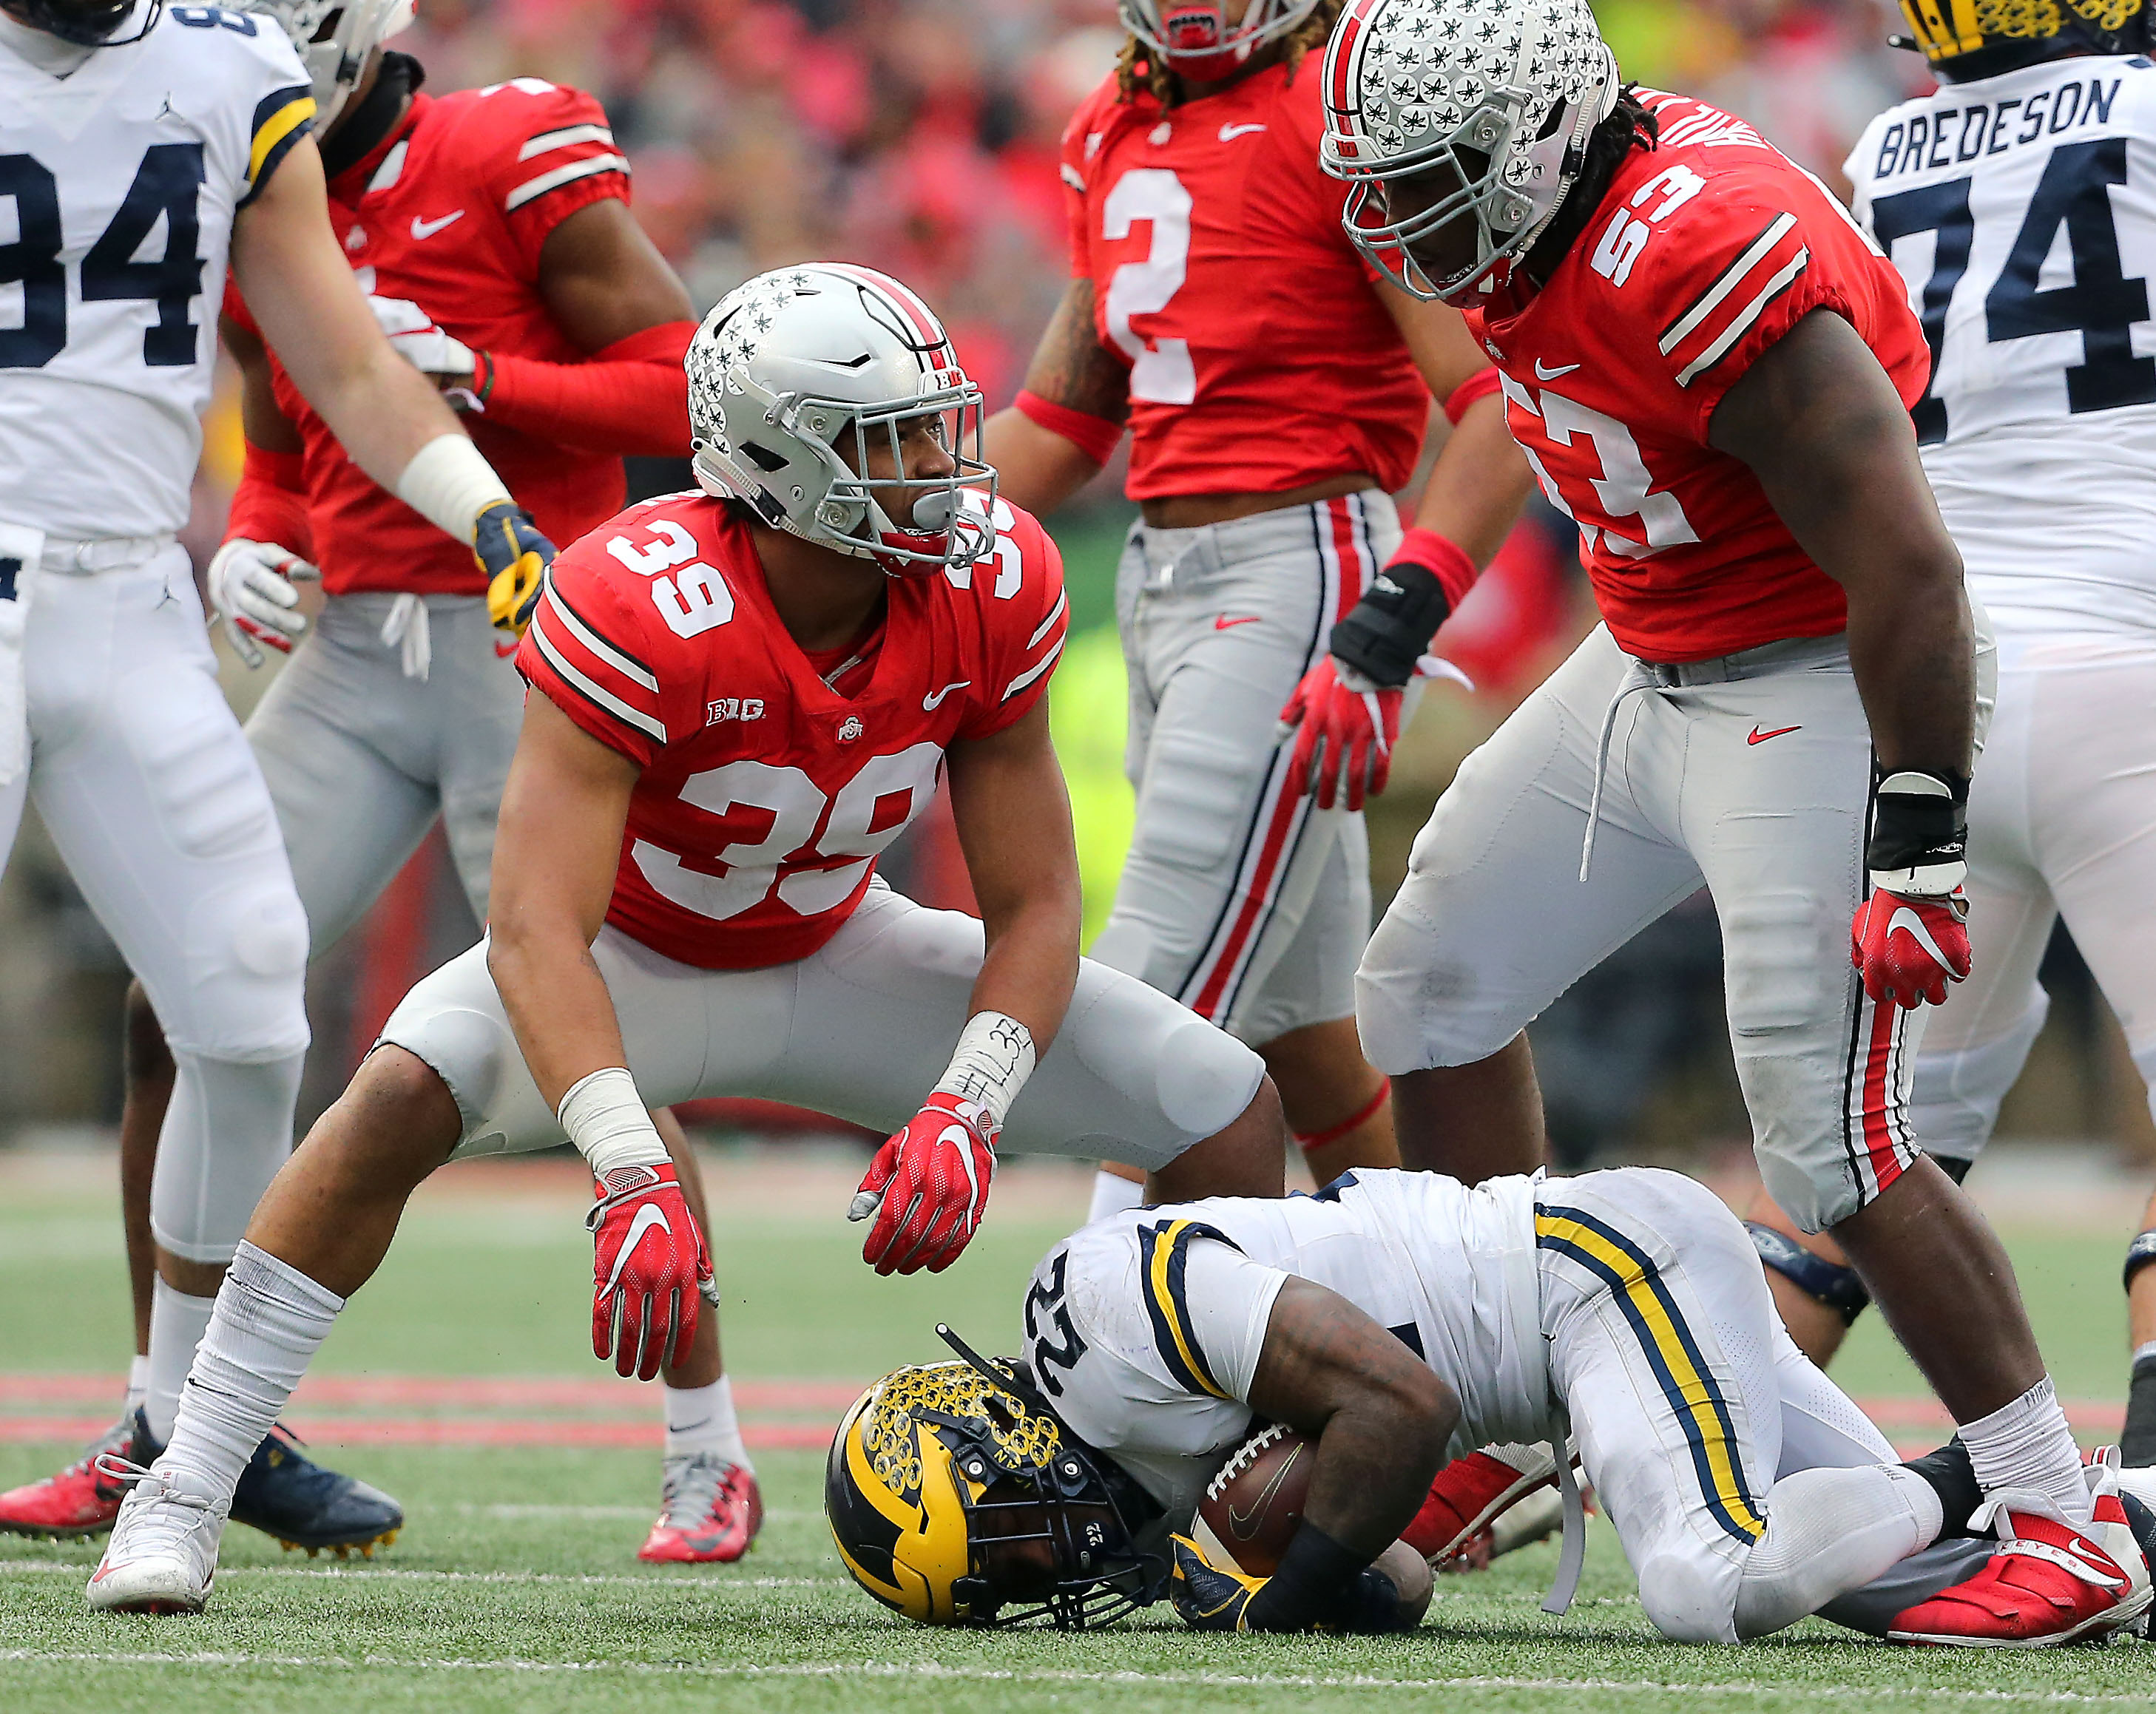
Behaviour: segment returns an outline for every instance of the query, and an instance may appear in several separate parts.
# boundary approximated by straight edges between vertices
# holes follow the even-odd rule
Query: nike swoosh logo
[[[1245,1512],[1230,1504],[1229,1512],[1231,1532],[1238,1540],[1251,1540],[1256,1524],[1303,1450],[1298,1446],[1284,1461],[1250,1509]]]
[[[1238,616],[1223,614],[1215,618],[1214,627],[1215,630],[1224,630],[1240,625],[1259,622],[1261,616],[1256,615]]]
[[[1558,367],[1546,367],[1538,358],[1534,364],[1535,371],[1537,379],[1545,382],[1557,378],[1573,372],[1583,367],[1581,362]]]
[[[1953,967],[1929,931],[1918,912],[1908,906],[1901,906],[1890,918],[1884,939],[1890,941],[1893,933],[1898,931],[1909,932],[1942,968],[1951,970]]]
[[[465,211],[460,208],[444,217],[431,221],[415,217],[411,221],[411,233],[413,240],[424,240],[441,231],[463,217]]]
[[[1748,745],[1755,746],[1773,738],[1801,729],[1800,725],[1795,725],[1766,731],[1762,731],[1755,725],[1747,737]]]
[[[654,1227],[671,1236],[670,1226],[665,1214],[655,1204],[646,1203],[639,1210],[633,1220],[627,1239],[619,1251],[610,1275],[600,1294],[603,1298],[610,1298],[617,1288],[622,1272],[644,1234]]]
[[[921,705],[924,711],[933,711],[949,694],[972,684],[971,680],[954,682],[932,694],[923,697]]]
[[[1229,141],[1243,135],[1265,131],[1268,127],[1261,122],[1244,124],[1224,124],[1219,132],[1219,140],[1223,142]]]

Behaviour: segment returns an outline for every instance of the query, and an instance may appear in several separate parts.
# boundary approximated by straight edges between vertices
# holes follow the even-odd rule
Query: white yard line
[[[220,1581],[254,1577],[494,1584],[539,1584],[708,1590],[747,1588],[851,1588],[850,1579],[778,1577],[750,1578],[734,1576],[721,1571],[692,1575],[559,1573],[515,1570],[461,1571],[379,1565],[354,1562],[286,1565],[221,1567],[218,1574]],[[86,1577],[90,1563],[23,1559],[0,1559],[0,1575],[26,1573]]]
[[[615,1660],[550,1661],[505,1659],[300,1656],[234,1652],[177,1652],[0,1650],[0,1662],[407,1670],[547,1675],[608,1674],[724,1680],[850,1678],[1142,1687],[1176,1686],[1406,1692],[1543,1691],[1745,1699],[1787,1695],[1819,1702],[1881,1701],[2020,1705],[2148,1706],[2147,1694],[1888,1686],[1832,1686],[1804,1682],[1728,1682],[1482,1676],[1388,1678],[1368,1675],[1235,1674],[1210,1671],[1083,1671],[944,1665],[935,1662],[804,1662],[765,1665]]]

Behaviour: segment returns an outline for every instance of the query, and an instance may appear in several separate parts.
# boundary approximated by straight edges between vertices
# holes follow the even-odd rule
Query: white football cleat
[[[121,1506],[101,1560],[85,1591],[89,1604],[95,1610],[154,1614],[196,1614],[203,1610],[213,1583],[222,1532],[229,1511],[229,1500],[214,1501],[179,1487],[155,1470],[135,1475],[136,1485]]]

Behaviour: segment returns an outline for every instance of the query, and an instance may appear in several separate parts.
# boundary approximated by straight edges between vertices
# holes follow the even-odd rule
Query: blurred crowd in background
[[[421,0],[418,23],[393,45],[419,58],[438,91],[531,74],[584,87],[601,98],[633,169],[636,213],[702,308],[762,269],[813,256],[855,259],[906,279],[941,310],[992,408],[1008,403],[1067,275],[1057,141],[1070,111],[1111,69],[1122,39],[1111,0]],[[1540,1020],[1533,1031],[1556,1144],[1570,1162],[1604,1152],[1673,1155],[1745,1135],[1721,1019],[1719,946],[1711,909],[1698,897],[1648,933]],[[1600,0],[1599,15],[1630,80],[1705,95],[1743,116],[1839,192],[1846,151],[1872,113],[1930,83],[1919,56],[1887,45],[1899,23],[1887,0]],[[29,1126],[110,1125],[118,1102],[120,961],[32,824],[0,890],[0,1139]],[[1591,622],[1567,523],[1537,505],[1443,641],[1479,685],[1472,698],[1442,690],[1427,699],[1371,824],[1380,907],[1404,869],[1408,843],[1459,762]],[[1079,818],[1090,929],[1098,926],[1127,834],[1131,793],[1121,777],[1122,674],[1110,598],[1115,550],[1128,519],[1116,464],[1054,524],[1070,565],[1075,635],[1055,685],[1057,727]],[[348,946],[316,972],[311,1002],[318,1039],[302,1119],[331,1098],[403,988],[475,933],[436,846],[427,848]],[[2060,944],[2046,971],[2061,1003],[2001,1131],[2104,1138],[2137,1152],[2156,1143],[2131,1065],[2070,944]],[[238,423],[228,394],[212,422],[192,536],[199,563],[214,547],[239,459]],[[948,839],[933,827],[893,852],[893,880],[932,895],[955,887]],[[244,712],[267,680],[228,665],[225,681]],[[646,490],[681,485],[685,470],[644,471]]]

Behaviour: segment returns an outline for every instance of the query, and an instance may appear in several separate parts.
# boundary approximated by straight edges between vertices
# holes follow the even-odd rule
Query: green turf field
[[[0,1710],[348,1710],[359,1707],[942,1711],[1460,1708],[1866,1710],[2156,1702],[2156,1650],[2134,1643],[2037,1657],[1938,1655],[1845,1643],[1817,1623],[1745,1650],[1663,1645],[1644,1622],[1613,1537],[1596,1527],[1582,1600],[1563,1621],[1538,1613],[1555,1549],[1528,1549],[1483,1577],[1446,1578],[1424,1629],[1404,1640],[1201,1639],[1163,1611],[1104,1635],[928,1634],[885,1614],[845,1579],[817,1509],[821,1459],[813,1450],[763,1450],[757,1460],[772,1514],[757,1551],[731,1570],[647,1571],[633,1558],[656,1498],[656,1432],[649,1446],[321,1445],[335,1460],[399,1495],[412,1520],[396,1547],[371,1565],[310,1562],[235,1527],[210,1613],[191,1620],[94,1618],[80,1598],[95,1547],[0,1540]],[[843,1161],[787,1174],[719,1157],[711,1171],[731,1365],[742,1381],[860,1381],[898,1362],[939,1354],[928,1327],[943,1315],[992,1347],[1009,1342],[1020,1282],[1082,1188],[1076,1178],[1006,1173],[983,1239],[941,1279],[880,1282],[862,1269],[843,1220]],[[589,1255],[573,1173],[465,1179],[413,1210],[382,1276],[357,1299],[324,1353],[321,1371],[360,1386],[369,1376],[600,1378],[583,1343]],[[125,1306],[103,1165],[73,1174],[0,1167],[0,1415],[52,1411],[57,1377],[116,1368],[124,1354]],[[2115,1401],[2123,1374],[2115,1256],[2134,1209],[2085,1229],[2019,1230],[2013,1246],[2064,1394]],[[1918,1386],[1873,1317],[1842,1373],[1854,1392],[1907,1397]],[[49,1472],[69,1445],[0,1443],[0,1487]],[[560,1421],[636,1425],[657,1404],[624,1387],[617,1403],[561,1409]],[[829,1416],[780,1403],[754,1419],[798,1439]]]

